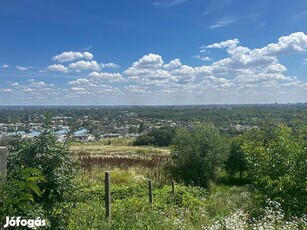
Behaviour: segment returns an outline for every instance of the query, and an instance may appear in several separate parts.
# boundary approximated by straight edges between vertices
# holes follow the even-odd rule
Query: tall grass
[[[112,216],[112,222],[107,221],[104,215],[104,194],[103,171],[95,167],[95,174],[92,178],[97,178],[91,182],[85,174],[81,173],[78,178],[84,182],[84,188],[78,191],[82,196],[77,195],[76,206],[71,211],[69,229],[162,229],[205,229],[209,230],[218,229],[231,229],[235,230],[246,229],[306,229],[306,217],[298,219],[285,220],[282,211],[277,203],[268,202],[261,215],[255,218],[251,215],[254,207],[251,188],[247,186],[243,187],[232,187],[216,185],[212,184],[209,191],[199,187],[182,186],[177,184],[175,196],[172,195],[170,185],[162,185],[159,183],[153,183],[153,204],[151,208],[148,199],[148,187],[146,175],[138,168],[126,170],[117,168],[111,171]]]

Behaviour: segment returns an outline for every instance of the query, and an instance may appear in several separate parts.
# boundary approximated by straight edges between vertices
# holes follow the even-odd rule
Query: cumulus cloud
[[[13,90],[8,88],[6,89],[2,89],[2,92],[5,93],[11,93],[12,91]]]
[[[307,35],[302,32],[295,32],[297,33],[293,33],[288,36],[283,36],[278,39],[278,43],[273,43],[266,46],[260,49],[254,49],[253,53],[262,55],[275,56],[287,55],[291,54],[300,53],[306,51],[307,47]]]
[[[212,58],[211,58],[207,56],[203,57],[200,57],[200,60],[205,61],[212,61]]]
[[[98,72],[93,72],[88,75],[89,76],[94,78],[98,78],[103,79],[109,81],[124,81],[124,80],[123,76],[119,73],[108,73],[104,72],[100,73]]]
[[[73,87],[71,88],[70,89],[70,90],[75,92],[82,93],[87,93],[87,90],[85,88],[79,87]]]
[[[99,71],[101,70],[101,66],[95,61],[91,60],[93,61],[87,61],[81,60],[83,61],[79,61],[74,63],[69,64],[68,68],[75,71],[79,72],[83,70],[95,70]]]
[[[2,68],[9,68],[10,66],[6,64],[2,65]]]
[[[16,66],[17,69],[23,71],[28,70],[28,68],[26,67],[20,66]]]
[[[30,100],[30,96],[37,99],[43,97],[56,98],[60,100],[71,100],[76,99],[75,103],[92,101],[92,98],[98,102],[116,98],[122,101],[140,98],[145,103],[203,103],[250,103],[278,101],[281,96],[287,102],[298,101],[296,96],[288,96],[296,94],[306,101],[307,82],[288,73],[286,65],[281,64],[279,60],[281,55],[299,54],[307,51],[305,34],[301,32],[282,37],[275,42],[259,48],[244,47],[237,38],[211,44],[203,45],[197,58],[209,61],[213,56],[216,60],[195,67],[187,65],[177,58],[165,61],[159,54],[150,53],[138,59],[122,72],[100,72],[104,68],[117,68],[117,64],[111,63],[102,64],[92,60],[82,60],[65,65],[57,64],[48,66],[48,71],[55,71],[73,73],[85,70],[85,75],[67,82],[66,86],[57,87],[43,81],[36,81],[32,79],[25,83],[5,83],[0,92],[8,98],[15,93]],[[215,49],[224,49],[227,57],[218,60],[214,55]],[[4,90],[7,90],[9,94],[4,94]]]
[[[165,67],[163,68],[168,69],[172,69],[180,67],[182,65],[180,61],[180,59],[175,59],[171,61],[167,64],[163,66]]]
[[[55,65],[51,65],[47,67],[48,70],[58,72],[67,73],[69,71],[68,68],[60,64],[53,64]]]
[[[271,44],[260,49],[253,49],[243,46],[239,46],[240,42],[237,38],[202,46],[200,56],[204,53],[209,53],[208,49],[226,49],[228,57],[216,61],[211,64],[195,67],[182,64],[179,59],[175,59],[164,65],[162,57],[157,54],[149,54],[144,56],[132,64],[133,65],[124,71],[129,80],[139,87],[145,86],[155,94],[159,88],[159,95],[173,95],[180,96],[197,95],[201,96],[206,95],[217,95],[221,93],[225,96],[244,95],[247,97],[254,97],[257,95],[278,95],[281,91],[286,92],[291,88],[301,92],[305,89],[307,84],[293,76],[287,76],[287,67],[279,63],[279,54],[305,52],[304,37],[301,33],[295,33],[280,39],[276,44],[277,49],[267,48],[276,46]]]
[[[204,46],[202,46],[202,49],[207,49],[216,48],[221,49],[219,48],[224,48],[239,44],[240,43],[238,39],[236,38],[234,39],[223,41],[219,43],[215,43],[210,45]]]
[[[136,68],[145,69],[149,69],[158,68],[162,66],[163,65],[163,61],[161,56],[157,54],[153,54],[151,53],[149,54],[144,56],[138,60],[139,61],[134,62],[132,67]]]
[[[30,84],[30,86],[35,87],[43,87],[48,86],[48,84],[42,81],[38,82],[34,82]]]
[[[147,87],[141,86],[131,85],[127,85],[129,86],[125,86],[124,89],[129,93],[138,94],[142,93],[140,94],[147,94],[151,93],[150,89],[149,91]]]
[[[101,64],[102,68],[111,68],[116,69],[120,68],[120,66],[114,63],[104,63],[106,64]]]
[[[89,83],[90,81],[90,80],[82,78],[83,79],[79,78],[81,79],[78,79],[74,81],[69,82],[69,84],[74,85],[85,85]]]
[[[24,88],[22,91],[26,93],[34,92],[33,91],[33,89],[29,88]]]
[[[89,53],[90,52],[85,52],[81,53],[81,52],[70,51],[66,51],[62,53],[53,57],[52,60],[62,62],[67,62],[76,60],[81,59],[86,59],[90,60],[93,59],[93,54]]]

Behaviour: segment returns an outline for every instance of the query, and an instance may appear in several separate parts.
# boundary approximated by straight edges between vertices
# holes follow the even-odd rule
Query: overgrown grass
[[[295,219],[286,219],[279,205],[270,201],[263,207],[255,200],[253,187],[245,177],[242,182],[235,178],[228,179],[224,172],[220,171],[218,184],[212,183],[208,189],[177,184],[175,195],[171,193],[170,179],[166,175],[163,169],[163,165],[169,159],[169,149],[165,148],[145,147],[132,146],[121,140],[110,144],[108,141],[89,143],[75,143],[70,147],[80,161],[82,167],[77,178],[79,186],[75,193],[70,196],[71,202],[75,204],[69,215],[69,229],[155,229],[186,229],[190,230],[199,229],[217,230],[231,229],[235,230],[240,229],[306,229],[306,216]],[[104,190],[104,173],[107,169],[111,171],[112,217],[112,221],[108,221],[105,217]],[[148,190],[148,178],[153,179],[153,205],[149,205]]]
[[[171,188],[170,184],[153,183],[153,204],[151,207],[148,200],[148,182],[146,176],[142,170],[135,168],[127,170],[119,169],[118,168],[111,171],[112,216],[112,221],[109,222],[105,217],[104,196],[104,170],[96,168],[90,177],[87,173],[80,173],[78,179],[82,182],[82,186],[78,191],[74,199],[76,203],[75,208],[71,211],[69,225],[69,229],[185,229],[293,229],[306,229],[306,218],[295,219],[286,221],[279,206],[275,203],[270,203],[263,210],[263,214],[256,218],[251,217],[254,208],[260,208],[254,206],[252,195],[252,188],[248,186],[225,186],[212,184],[208,190],[198,187],[185,186],[177,184],[174,196],[171,192]]]
[[[160,154],[164,155],[168,155],[170,152],[168,148],[155,147],[149,146],[140,146],[118,145],[103,145],[102,143],[98,142],[93,142],[91,143],[73,143],[70,148],[70,150],[74,153],[78,155],[81,153],[82,154],[95,155],[108,155],[106,156],[115,155],[126,155],[130,156],[137,155]]]
[[[77,143],[73,143],[70,148],[76,157],[80,164],[83,170],[85,170],[91,174],[95,168],[104,168],[109,170],[115,168],[129,169],[130,168],[137,168],[142,169],[143,173],[147,176],[157,181],[166,181],[166,174],[163,169],[164,165],[169,160],[170,156],[170,151],[168,148],[148,147],[149,146],[143,147],[133,146],[127,145],[127,141],[123,141],[121,137],[118,139],[114,139],[115,142],[110,145],[105,145],[105,142],[95,142]]]

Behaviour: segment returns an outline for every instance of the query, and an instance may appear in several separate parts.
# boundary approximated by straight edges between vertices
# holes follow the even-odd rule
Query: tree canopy
[[[217,128],[211,124],[203,124],[196,127],[189,131],[185,129],[177,129],[173,142],[173,146],[171,158],[172,158],[172,162],[170,169],[172,176],[178,180],[183,182],[190,185],[193,180],[194,184],[199,186],[208,187],[210,180],[214,180],[216,177],[216,173],[217,167],[222,166],[227,156],[228,146],[226,139],[222,136]]]

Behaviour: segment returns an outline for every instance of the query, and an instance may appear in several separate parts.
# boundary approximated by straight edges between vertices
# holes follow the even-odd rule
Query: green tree
[[[232,142],[230,148],[230,152],[227,160],[225,164],[225,168],[227,172],[230,176],[234,176],[237,173],[239,173],[240,179],[242,181],[243,174],[247,169],[247,163],[245,155],[243,149],[242,151],[243,141],[243,137],[241,136],[237,136],[232,139]]]
[[[284,210],[289,216],[294,215],[298,215],[306,212],[307,203],[306,202],[307,180],[306,181],[307,173],[307,143],[301,135],[295,135],[289,127],[282,125],[278,125],[263,133],[264,138],[254,138],[250,139],[244,144],[243,149],[247,157],[248,165],[248,173],[252,180],[258,188],[260,198],[264,200],[267,199],[271,199],[279,202]]]
[[[152,145],[161,147],[166,146],[168,146],[172,144],[173,138],[175,134],[175,129],[170,127],[160,127],[162,128],[152,130],[152,131],[147,134],[141,135],[137,137],[134,143],[134,145]]]
[[[59,219],[62,211],[58,209],[67,197],[67,193],[71,192],[74,187],[73,179],[76,173],[76,168],[66,144],[62,144],[57,142],[55,137],[48,129],[39,136],[35,139],[16,139],[10,144],[9,149],[10,154],[8,156],[8,170],[11,171],[17,166],[23,168],[38,168],[41,172],[45,180],[38,183],[41,192],[40,196],[35,196],[34,199],[35,202],[42,205],[47,215],[51,215],[56,216],[51,220],[53,228]]]
[[[194,128],[190,131],[183,129],[177,129],[173,142],[173,146],[171,158],[173,159],[169,169],[174,178],[187,184],[189,184],[193,181],[195,185],[206,187],[208,187],[210,180],[214,180],[216,177],[216,171],[218,167],[222,166],[224,161],[225,161],[228,150],[228,145],[225,137],[221,135],[218,129],[211,124],[204,124]]]

